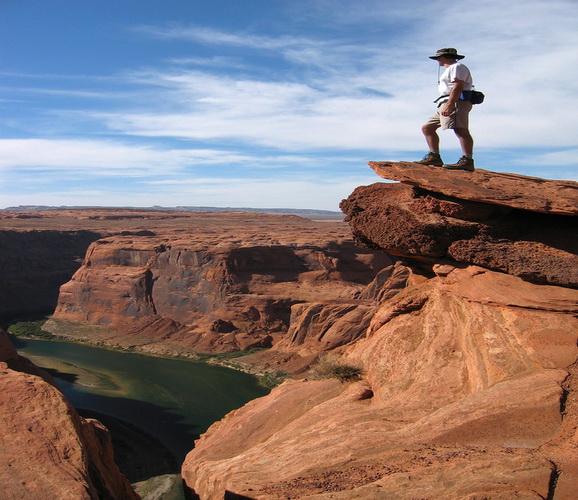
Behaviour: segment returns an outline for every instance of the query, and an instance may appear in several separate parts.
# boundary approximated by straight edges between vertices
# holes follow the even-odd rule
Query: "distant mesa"
[[[185,206],[167,207],[160,206],[144,207],[130,207],[132,206],[118,207],[82,206],[55,206],[33,205],[19,205],[21,206],[9,207],[0,210],[0,211],[15,213],[14,217],[27,218],[34,218],[41,217],[41,215],[30,213],[17,215],[18,212],[51,211],[74,210],[95,210],[109,212],[114,212],[123,211],[124,214],[113,213],[108,215],[104,214],[95,215],[90,217],[103,219],[110,218],[112,221],[119,217],[124,218],[138,218],[143,216],[139,214],[130,214],[125,211],[138,211],[181,212],[234,212],[257,213],[284,215],[296,215],[302,217],[313,219],[331,219],[340,220],[344,217],[341,212],[328,210],[283,208],[226,207]]]

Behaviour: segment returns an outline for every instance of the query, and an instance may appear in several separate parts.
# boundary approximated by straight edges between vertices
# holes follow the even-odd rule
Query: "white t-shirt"
[[[455,79],[460,80],[465,82],[463,90],[471,90],[473,86],[473,82],[471,74],[468,68],[463,63],[456,62],[445,69],[445,70],[440,77],[438,88],[440,95],[449,95],[454,85]]]

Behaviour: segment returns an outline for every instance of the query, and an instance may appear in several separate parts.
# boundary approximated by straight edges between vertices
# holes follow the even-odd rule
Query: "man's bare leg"
[[[463,154],[463,155],[455,164],[444,164],[444,168],[451,170],[465,170],[470,172],[475,171],[473,155],[473,140],[467,128],[456,128],[454,131],[459,140]]]
[[[473,155],[473,139],[468,129],[466,128],[455,128],[454,131],[459,140],[462,151],[465,157],[466,156],[472,159]]]
[[[422,133],[424,134],[428,147],[431,152],[439,154],[439,146],[440,140],[438,135],[436,131],[439,127],[439,125],[428,124],[422,126]]]

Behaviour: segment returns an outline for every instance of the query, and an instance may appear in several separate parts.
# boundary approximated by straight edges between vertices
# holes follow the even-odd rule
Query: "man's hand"
[[[441,115],[446,116],[450,116],[454,113],[455,109],[455,103],[450,104],[449,100],[447,103],[443,105],[441,110],[440,111]]]
[[[455,112],[456,108],[456,104],[460,96],[464,86],[465,82],[461,80],[457,79],[453,81],[453,87],[450,93],[449,100],[445,104],[440,111],[441,115],[446,116],[450,116]]]

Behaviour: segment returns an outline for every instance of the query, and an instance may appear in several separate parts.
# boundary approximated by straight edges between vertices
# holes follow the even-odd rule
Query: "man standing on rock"
[[[473,82],[471,74],[468,68],[458,61],[466,57],[459,54],[455,48],[441,48],[430,59],[436,60],[445,70],[439,78],[438,87],[440,96],[434,101],[437,105],[437,109],[433,116],[422,126],[422,131],[429,147],[429,151],[422,160],[415,162],[420,164],[443,167],[449,170],[463,170],[474,171],[473,148],[473,140],[468,128],[468,121],[469,113],[472,107],[472,103],[464,98],[473,87]],[[436,131],[439,127],[443,129],[453,129],[460,142],[463,155],[455,164],[444,164],[439,153],[439,137]]]

